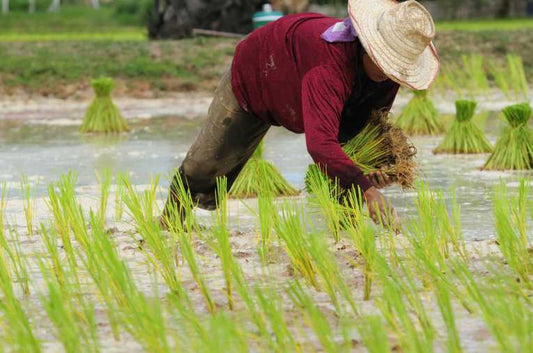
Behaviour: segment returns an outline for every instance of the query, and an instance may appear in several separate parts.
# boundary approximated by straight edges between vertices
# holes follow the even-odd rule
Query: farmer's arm
[[[388,215],[393,210],[387,203],[383,195],[375,188],[371,182],[343,151],[338,140],[340,118],[345,100],[350,90],[349,84],[341,79],[342,75],[336,73],[335,68],[327,67],[316,67],[305,75],[302,85],[302,106],[307,147],[309,153],[313,159],[331,179],[337,179],[342,188],[359,187],[363,193],[368,205],[370,214],[374,221],[378,221],[380,216]]]
[[[359,168],[350,159],[343,151],[338,140],[340,118],[345,101],[350,90],[349,83],[342,81],[342,75],[338,74],[335,68],[322,66],[315,68],[307,73],[302,82],[302,109],[307,147],[309,153],[313,159],[331,179],[337,179],[341,187],[348,189],[353,186],[360,187],[363,193],[373,185]]]

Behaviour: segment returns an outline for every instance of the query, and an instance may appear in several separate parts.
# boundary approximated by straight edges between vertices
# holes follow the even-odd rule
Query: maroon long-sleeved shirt
[[[380,83],[373,82],[365,75],[361,57],[362,48],[358,40],[341,43],[328,43],[320,37],[323,32],[340,20],[317,14],[301,14],[286,16],[253,32],[237,46],[232,67],[232,85],[236,98],[244,110],[274,125],[282,126],[296,133],[305,133],[308,152],[316,163],[320,165],[330,178],[339,180],[340,185],[346,189],[354,185],[366,191],[372,184],[342,150],[341,143],[354,136],[366,122],[374,109],[390,109],[399,86],[390,80]]]

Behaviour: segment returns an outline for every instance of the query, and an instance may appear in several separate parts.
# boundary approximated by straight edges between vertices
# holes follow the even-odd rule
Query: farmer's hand
[[[369,180],[371,181],[375,188],[381,189],[391,185],[395,182],[395,179],[390,176],[383,171],[378,170],[378,171],[373,172],[368,175]]]
[[[370,215],[373,221],[377,224],[381,224],[385,226],[391,227],[394,231],[398,233],[400,226],[400,222],[396,212],[393,207],[389,204],[384,195],[380,192],[374,187],[370,187],[367,191],[364,192],[364,195]]]

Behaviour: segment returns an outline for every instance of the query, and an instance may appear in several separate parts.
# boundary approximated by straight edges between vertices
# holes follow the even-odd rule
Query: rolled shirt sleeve
[[[325,65],[316,67],[307,72],[302,82],[302,110],[307,149],[315,163],[333,180],[338,180],[340,186],[346,189],[357,185],[364,192],[373,185],[356,164],[344,153],[338,139],[340,120],[344,104],[351,91],[351,84],[345,80],[337,67]]]

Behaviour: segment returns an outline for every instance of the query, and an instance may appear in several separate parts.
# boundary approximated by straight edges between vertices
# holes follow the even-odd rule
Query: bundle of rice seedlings
[[[483,169],[488,170],[528,170],[533,169],[533,131],[526,125],[531,116],[531,108],[528,103],[523,103],[510,106],[503,109],[503,113],[510,125],[502,134],[498,141],[491,155],[484,165]]]
[[[244,167],[230,189],[229,197],[234,198],[248,198],[257,197],[260,191],[275,196],[294,196],[299,194],[299,191],[290,185],[282,176],[276,167],[270,162],[262,158],[264,142],[261,142],[257,148],[253,155]]]
[[[434,153],[467,154],[486,153],[492,151],[492,147],[485,137],[483,131],[471,120],[473,119],[477,103],[473,101],[463,100],[459,100],[455,102],[456,108],[456,118],[441,144],[434,150]]]
[[[511,54],[507,55],[508,66],[510,83],[515,92],[515,96],[517,99],[521,97],[528,98],[529,88],[523,64],[523,59],[519,56]]]
[[[403,189],[409,189],[413,187],[417,174],[417,165],[414,159],[416,153],[416,149],[407,138],[402,129],[390,123],[388,113],[379,112],[375,112],[372,116],[367,125],[353,138],[343,146],[343,150],[348,156],[362,171],[366,175],[378,171],[384,172],[392,178]],[[306,191],[313,192],[311,187],[313,179],[317,180],[321,178],[328,181],[333,194],[340,196],[344,196],[344,191],[337,188],[336,183],[328,178],[316,164],[309,165],[305,178]]]
[[[414,96],[406,106],[404,110],[397,120],[396,124],[408,134],[413,135],[437,135],[444,132],[444,128],[439,118],[439,114],[433,103],[429,98],[425,89],[421,91],[413,91]]]
[[[84,120],[80,128],[80,131],[86,133],[96,132],[109,133],[114,133],[128,131],[129,128],[125,120],[117,107],[113,102],[110,95],[114,87],[114,83],[113,79],[105,77],[91,80],[91,84],[95,93],[95,97],[90,104],[86,112]]]
[[[463,69],[461,73],[466,80],[466,88],[471,92],[479,94],[485,92],[489,89],[489,85],[487,77],[484,66],[484,61],[482,56],[478,54],[472,54],[470,55],[463,55],[462,57]]]

